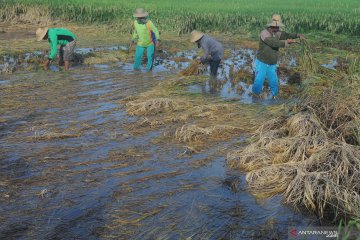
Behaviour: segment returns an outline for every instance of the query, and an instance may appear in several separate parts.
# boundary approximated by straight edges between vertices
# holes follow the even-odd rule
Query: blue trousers
[[[277,68],[277,64],[271,65],[262,62],[256,59],[255,64],[255,69],[256,75],[252,90],[254,94],[260,95],[259,94],[261,93],[266,76],[267,77],[272,95],[273,96],[277,96],[278,94],[278,77],[276,72]]]
[[[142,61],[143,55],[146,48],[147,50],[147,65],[146,69],[149,71],[152,69],[154,53],[155,49],[154,45],[150,45],[149,47],[145,47],[137,46],[136,48],[134,65],[134,69],[140,69],[140,68]]]

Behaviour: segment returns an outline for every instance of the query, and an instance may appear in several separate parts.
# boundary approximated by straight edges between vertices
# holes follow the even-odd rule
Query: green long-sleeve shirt
[[[287,39],[293,39],[298,38],[298,35],[293,33],[288,33],[281,31],[275,33],[271,33],[268,29],[265,29],[260,33],[259,48],[257,55],[257,59],[264,63],[271,65],[277,64],[279,52],[279,48],[288,46],[287,45]]]
[[[58,50],[57,47],[58,45],[62,45],[64,46],[68,44],[70,42],[77,39],[76,35],[67,29],[63,28],[49,28],[48,31],[48,41],[51,49],[48,58],[51,59],[51,60],[55,58]]]
[[[147,24],[142,24],[135,20],[134,23],[134,32],[131,39],[133,40],[131,41],[138,41],[137,44],[139,46],[143,47],[147,47],[153,44],[148,30]],[[150,26],[150,30],[154,32],[155,36],[157,41],[160,40],[160,37],[158,29],[155,26],[150,20],[146,20],[148,21]]]

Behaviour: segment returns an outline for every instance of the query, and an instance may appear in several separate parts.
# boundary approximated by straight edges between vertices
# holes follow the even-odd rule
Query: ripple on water
[[[126,127],[129,122],[136,121],[138,117],[129,117],[116,99],[120,96],[129,96],[144,91],[170,75],[162,71],[153,73],[122,71],[131,64],[120,68],[110,67],[111,71],[104,73],[102,68],[90,69],[76,68],[69,74],[49,74],[37,73],[12,76],[2,81],[10,81],[18,99],[27,106],[14,105],[12,92],[5,91],[1,96],[2,111],[6,117],[6,125],[0,127],[0,135],[1,151],[1,189],[0,208],[5,210],[0,217],[2,224],[0,236],[5,239],[19,238],[40,239],[94,239],[99,238],[136,239],[155,239],[162,236],[172,239],[188,238],[237,239],[258,236],[259,229],[279,232],[281,238],[287,236],[287,226],[292,225],[308,225],[315,222],[313,218],[294,211],[281,203],[281,197],[277,196],[271,199],[259,201],[246,191],[246,181],[243,173],[226,169],[223,151],[229,147],[246,141],[244,135],[231,141],[216,144],[201,151],[179,157],[185,146],[167,139],[163,140],[163,129],[154,129],[145,133],[133,134]],[[68,138],[38,139],[31,137],[36,133],[76,133]],[[231,87],[231,83],[225,82],[217,94],[230,98],[236,96]],[[189,91],[209,92],[207,84],[190,86]],[[30,79],[37,85],[29,91],[20,84]],[[268,226],[271,221],[277,223]],[[239,85],[245,88],[240,81]]]

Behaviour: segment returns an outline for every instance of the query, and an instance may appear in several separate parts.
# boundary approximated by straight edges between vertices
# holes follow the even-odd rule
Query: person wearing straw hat
[[[155,26],[151,20],[147,19],[148,13],[142,8],[137,8],[133,15],[136,19],[134,22],[134,31],[131,40],[132,43],[135,43],[137,40],[137,45],[135,54],[134,69],[140,69],[144,52],[147,49],[147,64],[146,68],[148,71],[152,70],[154,62],[155,50],[155,46],[160,47],[160,35],[158,30]]]
[[[272,17],[271,21],[267,24],[265,29],[260,33],[259,48],[257,54],[257,58],[255,62],[255,79],[254,84],[252,90],[254,95],[259,95],[262,90],[265,78],[267,77],[269,84],[271,92],[273,98],[276,98],[278,94],[278,78],[276,70],[277,70],[277,64],[279,52],[279,48],[286,47],[290,44],[296,43],[296,38],[304,38],[304,35],[300,34],[292,33],[288,33],[280,30],[284,25],[281,20],[281,16],[275,13]]]
[[[46,28],[37,28],[36,33],[37,41],[48,40],[50,47],[50,52],[47,59],[44,64],[44,69],[47,70],[51,62],[53,61],[57,54],[57,46],[60,45],[60,56],[59,65],[64,65],[64,69],[65,71],[69,70],[70,62],[73,58],[75,48],[77,39],[76,35],[67,29],[63,28],[50,28],[44,27]]]
[[[198,47],[198,48],[202,48],[204,52],[204,54],[200,59],[199,61],[203,64],[209,63],[210,67],[210,75],[214,77],[216,77],[219,66],[224,54],[224,50],[222,44],[209,36],[199,31],[195,30],[191,32],[191,37],[190,41],[193,43],[197,43]]]

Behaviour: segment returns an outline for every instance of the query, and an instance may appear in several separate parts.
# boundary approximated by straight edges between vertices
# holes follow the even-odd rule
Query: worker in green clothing
[[[74,52],[76,45],[77,37],[72,32],[67,29],[63,28],[50,28],[44,27],[46,28],[38,28],[36,31],[37,41],[48,40],[51,49],[47,59],[44,64],[44,69],[47,70],[51,62],[56,57],[57,51],[57,46],[60,45],[60,56],[59,65],[64,65],[64,69],[65,71],[69,70],[70,62],[73,58]]]
[[[158,29],[154,25],[151,20],[147,19],[148,13],[142,8],[137,8],[133,16],[137,19],[134,22],[134,32],[132,36],[131,41],[133,43],[137,42],[134,65],[134,69],[139,69],[142,62],[142,59],[145,49],[147,50],[147,65],[146,69],[149,71],[152,70],[154,62],[155,46],[160,47],[160,38]]]
[[[287,47],[290,44],[296,43],[296,38],[304,38],[303,34],[292,33],[288,33],[280,29],[280,27],[285,27],[281,20],[281,16],[277,14],[273,14],[271,21],[267,25],[265,29],[260,33],[259,45],[259,49],[257,54],[257,58],[255,62],[255,80],[252,89],[254,95],[259,96],[262,90],[265,79],[267,76],[272,96],[273,98],[277,98],[278,92],[277,62],[279,57],[279,48]]]

